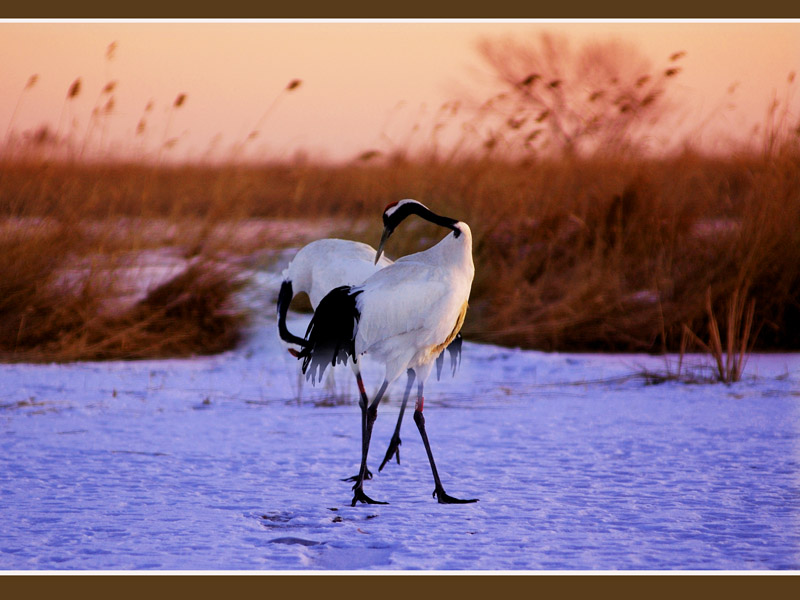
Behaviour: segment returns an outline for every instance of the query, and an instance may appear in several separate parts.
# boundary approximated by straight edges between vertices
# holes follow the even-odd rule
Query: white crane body
[[[304,347],[305,341],[287,330],[286,319],[289,306],[294,295],[304,292],[308,295],[312,307],[316,308],[324,296],[333,289],[343,286],[354,286],[361,283],[384,268],[394,263],[383,255],[376,261],[376,250],[365,243],[333,238],[328,238],[309,243],[298,251],[282,273],[282,281],[277,308],[278,330],[282,342]],[[400,429],[408,393],[406,393],[398,418],[394,434],[380,469],[395,455],[399,462]],[[460,360],[461,340],[460,335],[447,349],[450,354],[453,376]],[[436,353],[437,377],[440,375],[444,360],[444,346]],[[408,388],[415,377],[410,374]],[[297,355],[297,351],[290,349],[291,354]],[[369,471],[366,478],[372,478]]]
[[[294,293],[304,292],[308,294],[312,307],[316,307],[320,301],[330,290],[343,285],[358,285],[375,273],[393,262],[384,256],[375,264],[375,249],[365,243],[333,238],[329,238],[311,242],[299,250],[282,274],[284,281],[291,281]]]
[[[402,258],[370,276],[359,285],[335,287],[320,301],[310,322],[298,358],[303,360],[302,372],[313,382],[321,378],[327,366],[353,359],[351,364],[359,386],[362,421],[362,456],[361,467],[354,486],[353,507],[357,502],[378,503],[363,492],[363,480],[368,478],[367,459],[373,423],[377,416],[377,407],[389,384],[404,372],[408,372],[408,381],[397,428],[381,468],[397,449],[400,442],[398,432],[403,410],[415,378],[419,384],[414,419],[424,443],[435,482],[434,495],[440,503],[470,503],[477,499],[461,500],[446,494],[439,478],[426,433],[423,413],[423,386],[442,350],[456,338],[463,324],[474,274],[471,230],[465,223],[435,214],[416,200],[405,200],[388,205],[383,213],[384,231],[374,262],[380,260],[384,244],[401,221],[414,214],[452,231],[432,248]],[[368,355],[385,366],[384,380],[373,401],[369,404],[357,361],[361,355]]]
[[[471,232],[465,223],[457,223],[461,233],[457,238],[452,232],[430,249],[404,257],[371,276],[352,290],[361,292],[356,299],[356,308],[360,314],[355,337],[355,353],[357,357],[366,354],[385,365],[385,379],[391,382],[410,369],[415,369],[418,380],[425,381],[437,357],[456,335],[462,326],[474,272],[474,267],[471,254]]]

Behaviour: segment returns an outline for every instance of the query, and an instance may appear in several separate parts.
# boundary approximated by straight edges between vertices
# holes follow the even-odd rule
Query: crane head
[[[424,219],[437,225],[451,229],[455,232],[456,237],[461,233],[455,225],[459,222],[455,219],[441,216],[434,213],[423,204],[413,199],[404,199],[388,204],[385,208],[383,214],[384,231],[376,254],[375,263],[376,265],[382,253],[384,245],[393,232],[403,220],[412,215],[416,215]]]
[[[403,199],[403,200],[391,202],[385,208],[382,217],[384,228],[380,243],[376,254],[375,263],[376,265],[382,254],[384,245],[395,229],[405,218],[412,214],[422,214],[425,212],[431,212],[424,205],[413,199]]]

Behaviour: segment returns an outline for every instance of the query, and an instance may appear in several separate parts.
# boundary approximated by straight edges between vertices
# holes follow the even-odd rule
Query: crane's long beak
[[[382,254],[384,245],[392,232],[389,228],[384,228],[384,229],[377,251],[374,264],[376,265]]]

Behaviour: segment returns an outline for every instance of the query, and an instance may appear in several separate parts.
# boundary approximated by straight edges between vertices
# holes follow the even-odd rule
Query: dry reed
[[[48,237],[35,228],[17,230],[31,242],[4,253],[5,268],[31,261],[38,266],[3,277],[4,282],[52,274],[52,239],[69,246],[56,255],[86,255],[94,251],[118,252],[167,244],[183,248],[188,255],[254,251],[270,240],[261,239],[244,248],[236,234],[212,237],[211,231],[225,224],[232,233],[249,219],[334,218],[351,224],[328,233],[375,243],[380,234],[379,214],[386,202],[414,196],[445,214],[455,214],[471,224],[475,237],[476,278],[464,333],[469,339],[550,350],[648,351],[679,350],[685,325],[693,331],[707,330],[714,314],[726,314],[725,303],[746,280],[755,306],[750,317],[759,334],[747,342],[765,350],[800,348],[800,177],[800,156],[788,152],[776,158],[709,158],[691,154],[660,160],[582,160],[515,163],[479,160],[445,165],[432,162],[357,162],[344,166],[289,165],[155,168],[135,165],[18,165],[0,170],[0,215],[17,223],[58,222],[61,233]],[[174,233],[150,240],[134,228],[129,236],[80,237],[78,222],[124,218],[170,222]],[[395,257],[430,246],[441,234],[435,228],[409,220],[387,250]]]
[[[724,157],[705,156],[690,150],[663,158],[646,158],[630,150],[631,115],[615,113],[606,134],[626,142],[604,148],[604,152],[539,153],[542,131],[557,121],[556,104],[530,104],[530,113],[509,114],[489,136],[475,123],[467,127],[463,145],[446,151],[439,146],[438,134],[460,110],[458,102],[442,105],[424,151],[415,155],[401,145],[387,151],[367,150],[345,165],[312,164],[302,160],[278,163],[169,166],[161,163],[162,153],[179,140],[170,136],[170,119],[188,100],[182,92],[171,103],[155,162],[89,164],[70,160],[56,151],[81,144],[58,130],[6,143],[0,162],[0,351],[3,360],[61,360],[166,356],[219,351],[235,345],[243,317],[229,306],[239,283],[238,273],[218,269],[220,255],[246,257],[266,247],[298,243],[300,238],[244,235],[252,220],[330,220],[344,225],[326,228],[320,236],[348,237],[375,244],[380,236],[380,212],[387,203],[409,196],[468,222],[473,229],[476,276],[464,331],[467,339],[546,350],[685,352],[690,339],[714,356],[721,380],[740,378],[749,348],[798,350],[800,343],[800,131],[786,110],[771,111],[760,148],[735,151]],[[124,254],[168,246],[193,259],[192,266],[135,306],[111,315],[104,311],[105,299],[116,294],[115,265]],[[386,253],[399,256],[431,246],[443,234],[435,227],[410,219],[391,241]],[[658,106],[647,97],[678,75],[679,67],[672,66],[658,74],[639,75],[629,84],[636,111]],[[523,95],[543,86],[552,95],[564,93],[570,80],[529,75],[512,80]],[[113,114],[113,79],[98,95],[98,119]],[[302,85],[293,79],[276,97],[247,139],[254,137],[279,100]],[[97,264],[64,288],[63,273],[82,260]],[[153,128],[153,101],[139,118],[135,134],[143,139]],[[607,90],[598,89],[583,100],[608,109]],[[82,89],[79,77],[68,90],[62,115]],[[507,153],[511,140],[522,140],[525,152]],[[708,344],[692,332],[710,331]],[[625,137],[614,133],[625,123]],[[716,315],[727,315],[722,329]]]

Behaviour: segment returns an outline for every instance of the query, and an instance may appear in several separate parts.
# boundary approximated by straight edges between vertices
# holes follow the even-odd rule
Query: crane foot
[[[432,496],[437,498],[439,503],[450,504],[460,504],[473,503],[478,501],[478,499],[459,499],[451,496],[446,493],[443,488],[436,488],[433,493]]]
[[[364,493],[362,488],[358,487],[354,489],[354,496],[351,503],[351,506],[355,506],[357,502],[369,504],[388,504],[388,502],[377,501],[370,498]]]
[[[351,482],[355,482],[359,479],[359,475],[355,475],[350,477],[341,479],[341,481]],[[364,477],[364,480],[371,480],[374,476],[368,468]]]

